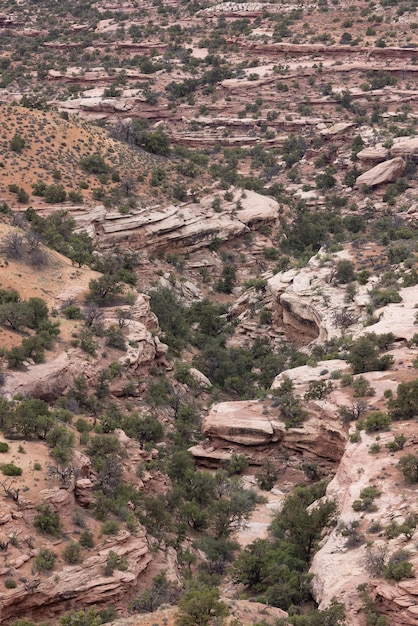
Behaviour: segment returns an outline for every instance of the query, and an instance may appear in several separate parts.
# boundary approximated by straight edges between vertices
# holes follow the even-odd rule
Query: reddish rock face
[[[31,578],[25,585],[21,585],[3,597],[0,609],[0,619],[1,623],[12,621],[24,615],[30,615],[36,621],[51,619],[70,609],[78,609],[82,606],[89,606],[103,602],[105,597],[107,603],[113,603],[121,598],[130,591],[139,575],[145,570],[152,558],[144,534],[133,537],[126,531],[120,533],[110,545],[96,555],[84,560],[83,565],[69,566],[60,571],[59,580],[51,584],[51,579]],[[127,559],[128,570],[123,572],[116,569],[112,576],[103,576],[103,570],[110,549]]]

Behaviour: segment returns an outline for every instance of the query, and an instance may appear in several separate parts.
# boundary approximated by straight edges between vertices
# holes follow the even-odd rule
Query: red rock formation
[[[95,555],[85,559],[81,565],[67,566],[60,571],[58,577],[32,577],[24,584],[20,583],[17,588],[2,593],[0,608],[0,623],[7,623],[28,615],[36,621],[52,619],[66,611],[103,603],[114,604],[131,591],[139,576],[146,568],[152,558],[146,540],[145,533],[138,531],[136,536],[132,536],[129,532],[123,531],[103,549]],[[110,549],[127,560],[128,569],[124,571],[115,570],[111,576],[104,576],[103,571]]]

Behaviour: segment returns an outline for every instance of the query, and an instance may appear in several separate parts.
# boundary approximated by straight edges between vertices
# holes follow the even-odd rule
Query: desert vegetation
[[[0,23],[0,407],[1,537],[2,621],[8,625],[52,624],[97,626],[132,614],[139,624],[259,626],[350,624],[355,619],[368,624],[407,624],[415,610],[416,518],[413,506],[418,467],[414,425],[417,416],[418,316],[416,169],[416,2],[340,5],[325,0],[309,5],[188,2],[67,2],[3,0]]]

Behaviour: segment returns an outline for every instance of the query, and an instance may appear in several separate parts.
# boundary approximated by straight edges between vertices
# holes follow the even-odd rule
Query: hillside
[[[143,202],[156,201],[161,191],[151,187],[149,183],[153,171],[159,167],[167,167],[167,182],[172,185],[180,179],[174,172],[171,164],[162,158],[135,148],[111,138],[107,130],[93,125],[88,125],[74,118],[65,119],[56,112],[47,110],[41,111],[3,103],[0,107],[0,118],[3,130],[0,145],[1,156],[0,171],[0,192],[2,200],[14,203],[17,208],[26,208],[29,204],[42,207],[63,202],[58,188],[64,188],[64,199],[74,204],[89,203],[102,200],[108,195],[110,204],[126,205],[132,208]],[[45,187],[55,186],[54,193],[46,194]],[[18,189],[23,189],[27,196],[19,197]],[[99,161],[92,159],[95,155],[99,155]],[[131,198],[135,190],[135,201]],[[11,184],[16,190],[10,191]]]
[[[417,602],[418,366],[417,35],[416,0],[298,3],[195,2],[4,0],[0,10],[0,527],[0,623],[10,626],[240,626],[413,626],[418,621]]]

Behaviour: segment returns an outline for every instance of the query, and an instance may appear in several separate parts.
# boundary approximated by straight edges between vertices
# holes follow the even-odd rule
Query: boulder
[[[375,145],[377,146],[369,147],[365,148],[357,154],[357,158],[361,161],[367,162],[368,161],[379,163],[386,160],[389,155],[389,150],[381,145]]]
[[[74,450],[72,459],[72,463],[73,467],[76,472],[78,479],[83,478],[89,478],[91,474],[91,461],[89,457],[78,450]]]
[[[94,500],[94,496],[92,492],[93,483],[90,479],[84,478],[76,481],[74,494],[77,502],[80,506],[84,507],[88,507]]]
[[[394,157],[401,157],[407,160],[412,159],[418,158],[418,137],[399,137],[395,138],[391,149],[391,155]]]
[[[354,127],[354,124],[350,122],[337,122],[330,127],[326,129],[320,131],[321,136],[327,137],[328,136],[333,136],[343,134],[348,130]]]
[[[12,517],[11,513],[8,511],[3,511],[0,515],[0,525],[6,524]]]
[[[199,387],[203,388],[204,389],[210,388],[212,385],[211,381],[201,372],[195,368],[190,368],[189,372],[193,379],[198,383]]]
[[[58,511],[62,510],[66,510],[74,504],[74,500],[73,493],[68,490],[64,489],[60,489],[59,487],[54,487],[54,488],[42,490],[40,493],[41,498],[47,503],[51,505],[54,509]]]
[[[32,555],[30,554],[21,554],[17,557],[9,561],[9,566],[15,569],[17,569],[21,567],[25,563],[30,560]]]
[[[373,187],[383,184],[395,182],[399,178],[405,173],[406,165],[405,161],[400,156],[377,165],[368,171],[359,176],[356,181],[355,186],[360,187],[363,185]]]
[[[202,429],[204,434],[211,439],[221,439],[228,442],[251,446],[269,443],[280,440],[281,430],[277,426],[275,428],[269,416],[261,413],[262,406],[258,402],[250,401],[241,401],[237,402],[224,402],[214,405],[211,409],[207,417],[204,419]]]
[[[8,373],[5,384],[3,388],[3,393],[7,399],[12,399],[15,394],[19,393],[41,399],[50,402],[54,401],[71,387],[76,370],[74,363],[71,362],[68,353],[61,353],[59,356],[44,363],[29,366],[26,371],[12,372]]]
[[[280,303],[283,308],[283,324],[290,326],[310,340],[317,338],[319,336],[323,341],[325,338],[325,333],[322,328],[320,312],[313,306],[309,300],[305,301],[298,295],[290,293],[283,293],[280,297]]]
[[[121,365],[128,365],[135,368],[152,361],[157,357],[157,345],[152,334],[143,323],[131,319],[128,328],[128,333],[127,338],[128,344],[127,351],[120,357],[119,361]],[[166,353],[165,344],[158,342],[158,349],[159,357]]]

